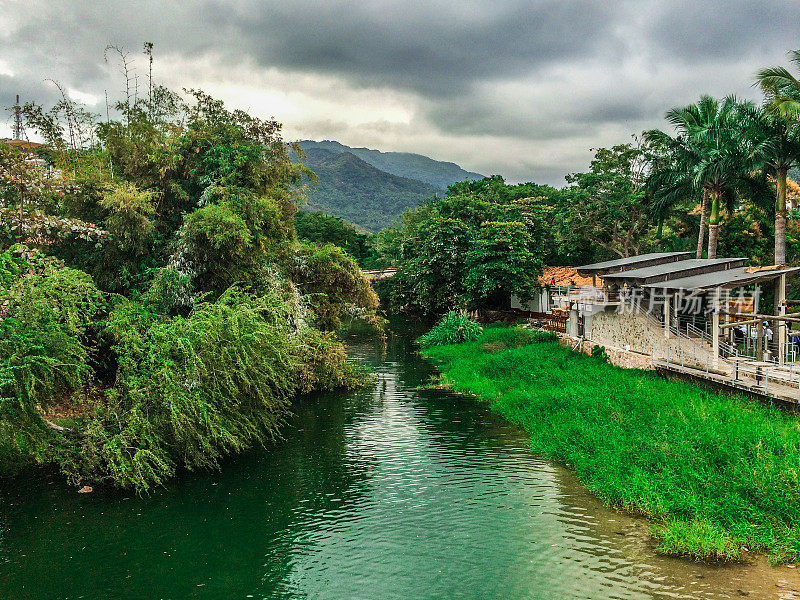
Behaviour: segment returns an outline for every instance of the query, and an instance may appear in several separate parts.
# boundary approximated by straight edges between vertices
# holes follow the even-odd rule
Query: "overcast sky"
[[[115,99],[125,87],[116,63],[105,63],[102,49],[111,42],[130,50],[144,87],[146,62],[140,52],[144,41],[154,42],[155,80],[172,88],[201,88],[235,107],[284,122],[286,139],[334,139],[348,145],[421,153],[486,174],[501,173],[509,181],[531,181],[561,185],[566,173],[587,168],[591,148],[628,141],[631,134],[653,126],[663,127],[662,115],[668,108],[694,101],[703,93],[758,98],[751,85],[754,72],[762,66],[787,63],[786,51],[800,47],[800,1],[569,0],[336,1],[183,0],[175,2],[52,0],[45,2],[0,0],[0,105],[8,108],[17,92],[23,101],[53,102],[56,88],[45,79],[60,80],[75,98],[104,113],[104,90]],[[0,119],[0,138],[11,134],[7,112]]]

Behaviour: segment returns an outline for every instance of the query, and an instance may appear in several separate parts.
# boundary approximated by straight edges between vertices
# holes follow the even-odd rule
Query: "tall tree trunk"
[[[702,258],[706,229],[708,221],[708,213],[709,209],[708,198],[708,190],[704,188],[703,191],[701,207],[701,213],[699,229],[699,233],[696,254],[696,258],[698,259]]]
[[[711,259],[716,258],[719,230],[720,197],[718,192],[713,192],[713,196],[710,216],[709,219],[709,231],[708,254],[708,258]]]
[[[776,171],[776,181],[777,193],[775,219],[775,257],[774,261],[776,265],[782,265],[786,264],[786,234],[787,212],[786,199],[787,177],[787,169],[781,168]]]

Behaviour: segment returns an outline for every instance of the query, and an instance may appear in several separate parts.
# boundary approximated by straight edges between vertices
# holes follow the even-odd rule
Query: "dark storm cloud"
[[[645,25],[646,38],[652,41],[654,52],[661,54],[663,60],[679,59],[689,64],[708,61],[729,62],[766,54],[774,56],[776,48],[779,52],[800,47],[800,3],[796,0],[775,0],[755,2],[751,0],[728,0],[717,2],[702,2],[682,0],[649,4],[652,17]]]
[[[664,126],[662,116],[669,107],[694,101],[703,93],[757,96],[751,85],[754,72],[762,66],[786,62],[785,51],[800,46],[800,1],[721,0],[710,2],[679,0],[536,0],[499,2],[495,0],[326,2],[299,0],[293,2],[200,0],[173,2],[86,1],[64,0],[54,3],[0,2],[0,103],[8,107],[16,93],[45,102],[55,98],[55,88],[43,81],[50,76],[81,92],[117,97],[123,87],[116,60],[103,61],[103,48],[109,43],[121,43],[137,57],[140,86],[144,86],[145,67],[140,52],[144,40],[155,42],[156,73],[166,65],[203,65],[177,84],[197,88],[235,73],[241,87],[271,68],[302,76],[334,78],[349,90],[370,89],[411,95],[414,133],[406,122],[392,133],[393,149],[425,151],[419,141],[436,135],[435,148],[451,148],[449,158],[476,163],[467,167],[506,171],[511,179],[524,179],[530,168],[548,177],[585,167],[586,148],[622,141],[645,127]],[[306,123],[335,123],[345,143],[357,144],[376,131],[376,124],[358,125],[359,105],[343,104],[341,115],[307,114]],[[531,156],[512,163],[500,153],[494,159],[473,149],[484,138],[503,139],[519,153],[530,149]],[[330,90],[319,89],[326,102],[335,101]],[[273,114],[270,107],[253,107],[267,114]],[[581,150],[567,147],[571,139]]]
[[[441,95],[457,94],[472,82],[487,78],[511,77],[552,61],[592,53],[613,21],[610,9],[576,0],[551,0],[503,2],[311,2],[302,0],[294,2],[212,2],[150,3],[148,10],[137,3],[108,2],[100,6],[84,2],[60,2],[60,10],[47,10],[22,25],[17,35],[29,41],[35,62],[45,62],[63,52],[77,54],[87,62],[77,61],[73,67],[74,75],[88,81],[100,75],[95,65],[104,45],[115,41],[137,50],[144,39],[156,41],[157,50],[189,56],[212,52],[234,62],[246,57],[264,66],[276,66],[310,72],[339,74],[367,85],[386,85]]]
[[[474,81],[515,76],[553,61],[593,52],[597,41],[612,21],[609,9],[573,0],[541,0],[537,2],[477,2],[365,3],[356,9],[343,7],[337,3],[293,3],[290,11],[261,9],[251,6],[232,11],[221,8],[216,14],[225,29],[240,32],[250,39],[257,58],[267,64],[277,64],[291,68],[340,73],[364,83],[397,86],[426,93],[447,96],[460,93]]]

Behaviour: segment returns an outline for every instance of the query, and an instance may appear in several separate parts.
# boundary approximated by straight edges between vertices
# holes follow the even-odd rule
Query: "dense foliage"
[[[370,235],[360,231],[352,224],[339,217],[329,215],[320,211],[314,212],[308,212],[300,210],[295,216],[295,228],[299,239],[305,241],[321,245],[329,243],[337,246],[347,251],[358,263],[363,268],[370,268],[374,266],[375,256]]]
[[[479,324],[467,314],[462,312],[449,311],[429,332],[419,338],[419,342],[422,348],[429,348],[433,346],[449,345],[473,341],[479,336],[482,330]]]
[[[316,246],[297,241],[294,221],[310,172],[292,158],[297,151],[282,140],[279,123],[226,109],[222,103],[197,90],[186,92],[187,99],[155,85],[146,99],[126,98],[116,106],[121,118],[97,122],[67,99],[52,111],[28,104],[23,111],[27,126],[50,142],[39,157],[0,144],[0,464],[9,456],[57,465],[74,483],[106,481],[143,491],[173,475],[177,468],[214,467],[223,455],[266,442],[278,434],[293,394],[358,384],[366,378],[345,360],[344,348],[334,335],[344,315],[376,323],[377,298],[353,258],[335,245]],[[77,126],[90,128],[92,136],[76,135]]]
[[[745,399],[718,394],[690,384],[666,382],[653,373],[615,368],[604,361],[573,352],[554,343],[531,343],[530,332],[519,328],[488,328],[472,343],[427,349],[427,356],[441,363],[444,381],[457,391],[477,395],[491,402],[495,410],[528,429],[534,451],[574,466],[580,479],[598,496],[616,506],[653,518],[657,546],[664,552],[708,559],[739,559],[746,551],[766,551],[779,560],[794,560],[800,553],[800,493],[798,489],[800,433],[796,417]]]
[[[389,299],[392,305],[403,310],[424,315],[442,314],[453,308],[479,309],[505,303],[511,293],[525,300],[533,296],[538,286],[537,278],[542,268],[544,225],[538,199],[528,198],[529,188],[525,186],[509,190],[498,177],[487,180],[451,186],[446,195],[404,215],[403,222],[381,233],[375,247],[386,261],[398,265],[399,270],[390,282]]]

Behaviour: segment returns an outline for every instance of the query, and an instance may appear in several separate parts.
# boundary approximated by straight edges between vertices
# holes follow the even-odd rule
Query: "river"
[[[186,474],[144,498],[110,492],[78,495],[55,475],[6,481],[0,492],[0,599],[337,599],[495,599],[800,598],[798,576],[793,568],[768,566],[763,559],[747,565],[709,566],[657,555],[650,549],[645,522],[601,506],[567,469],[530,453],[525,432],[494,415],[485,404],[436,390],[418,391],[433,372],[404,337],[391,337],[386,348],[373,341],[351,345],[353,357],[377,370],[375,389],[349,394],[324,394],[299,399],[283,440],[270,447],[228,460],[220,472]]]

